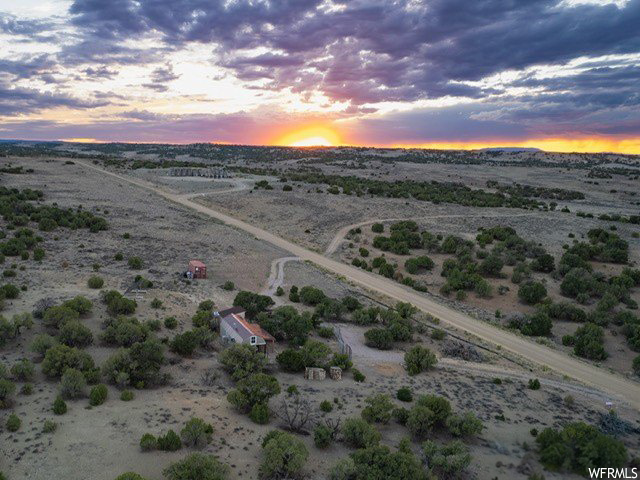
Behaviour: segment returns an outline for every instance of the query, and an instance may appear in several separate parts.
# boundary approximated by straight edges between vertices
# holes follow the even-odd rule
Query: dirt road
[[[284,257],[276,259],[272,262],[270,275],[267,282],[267,287],[260,293],[273,297],[279,287],[283,286],[284,282],[284,267],[286,263],[293,261],[299,261],[299,257]]]
[[[161,196],[170,201],[188,208],[242,230],[260,239],[289,252],[304,261],[308,260],[319,266],[363,287],[403,302],[409,302],[421,310],[438,317],[440,321],[467,332],[510,352],[603,391],[626,402],[634,408],[640,411],[640,384],[547,347],[454,310],[386,278],[334,260],[295,244],[267,231],[187,199],[180,195],[170,193],[157,186],[145,181],[110,172],[94,165],[78,161],[77,163],[119,180],[145,189]]]

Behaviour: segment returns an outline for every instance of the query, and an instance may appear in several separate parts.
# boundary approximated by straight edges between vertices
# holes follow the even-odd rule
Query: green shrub
[[[148,326],[141,323],[138,319],[131,317],[126,317],[121,315],[114,318],[110,318],[105,321],[103,325],[104,330],[101,336],[101,340],[106,344],[124,347],[129,347],[136,343],[143,342],[149,338],[149,330]]]
[[[56,431],[57,427],[57,423],[51,420],[45,420],[42,431],[44,433],[52,433]]]
[[[152,434],[146,433],[141,437],[139,444],[142,451],[144,452],[156,450],[158,446],[158,441]]]
[[[541,386],[540,381],[537,379],[530,379],[528,382],[528,388],[532,390],[539,390]]]
[[[199,337],[195,330],[191,330],[183,333],[175,335],[171,342],[170,346],[172,351],[182,356],[190,356],[194,353],[200,342]]]
[[[389,396],[385,394],[379,394],[366,398],[365,401],[366,407],[362,410],[361,415],[363,419],[370,423],[381,423],[385,424],[389,422],[392,416],[394,405]]]
[[[632,368],[634,372],[637,376],[640,376],[640,354],[633,359],[632,366]]]
[[[342,430],[343,441],[349,446],[353,448],[365,448],[377,445],[382,437],[376,428],[364,420],[359,418],[349,418],[343,423]]]
[[[261,424],[267,424],[269,421],[269,410],[268,405],[261,403],[255,403],[252,407],[249,413],[249,417],[254,423]]]
[[[530,281],[522,284],[519,288],[518,292],[518,296],[520,300],[527,304],[531,305],[536,304],[543,300],[547,295],[547,291],[545,287],[542,283]]]
[[[581,422],[566,424],[563,429],[559,431],[552,428],[547,428],[540,432],[536,438],[541,463],[548,468],[556,470],[569,470],[584,476],[588,475],[588,468],[621,468],[627,463],[627,450],[622,442],[600,432],[597,428]]]
[[[164,326],[168,329],[172,330],[176,328],[178,324],[177,319],[174,317],[166,317],[164,321]]]
[[[229,291],[231,291],[235,289],[235,285],[234,282],[230,281],[226,281],[222,286],[222,289]]]
[[[406,441],[402,441],[397,451],[393,452],[386,446],[375,446],[360,450],[351,454],[349,461],[340,461],[331,472],[330,480],[343,480],[352,478],[361,479],[403,479],[426,480],[426,475],[420,461],[414,456]]]
[[[409,415],[410,411],[407,409],[403,407],[398,407],[393,410],[393,416],[396,422],[401,425],[406,425]]]
[[[384,231],[384,225],[381,223],[374,223],[371,228],[372,232],[377,233],[383,233]]]
[[[413,399],[412,390],[408,387],[403,387],[399,389],[398,390],[396,396],[397,399],[404,402],[411,402]]]
[[[134,399],[135,397],[134,392],[130,390],[125,390],[121,392],[120,399],[123,401],[130,401]]]
[[[305,367],[304,364],[304,360],[302,355],[299,351],[292,349],[286,349],[276,356],[276,360],[278,364],[283,371],[294,373],[303,371]]]
[[[114,480],[146,480],[145,478],[138,474],[134,472],[126,472],[116,477],[116,479]]]
[[[261,312],[265,311],[275,303],[271,297],[265,295],[261,295],[247,291],[240,291],[234,299],[233,306],[238,306],[244,308],[247,316],[251,318]]]
[[[336,366],[340,367],[343,371],[347,371],[354,365],[350,359],[348,354],[335,353],[330,361],[330,366]]]
[[[60,377],[67,368],[74,368],[86,374],[88,372],[95,369],[95,365],[92,357],[88,354],[76,348],[65,345],[56,345],[47,350],[42,366],[42,370],[44,374],[50,377]]]
[[[20,381],[32,381],[35,375],[35,368],[32,362],[26,359],[22,359],[11,367],[11,373],[14,379]]]
[[[136,388],[146,388],[163,383],[166,379],[160,374],[160,370],[164,362],[164,357],[162,344],[158,341],[154,339],[148,339],[143,342],[135,343],[126,349],[121,349],[115,353],[104,362],[102,369],[103,374],[110,383],[116,384],[122,388],[128,386],[136,386]]]
[[[87,283],[88,287],[94,289],[98,289],[102,288],[104,284],[104,281],[100,276],[94,275],[88,279]]]
[[[62,398],[69,399],[74,399],[84,397],[86,393],[87,382],[83,373],[75,368],[67,368],[64,372],[61,378],[59,391]]]
[[[95,386],[91,389],[89,397],[91,406],[97,406],[102,404],[106,401],[108,394],[108,390],[107,386],[103,384],[100,384]]]
[[[265,356],[261,354],[254,348],[245,344],[236,344],[224,350],[219,356],[219,360],[223,368],[230,373],[233,379],[237,381],[247,377],[252,374],[262,372],[266,364]]]
[[[372,328],[374,329],[367,330],[364,334],[365,340],[365,344],[370,347],[382,350],[387,350],[391,349],[393,345],[394,337],[392,333],[389,329],[385,328]]]
[[[0,375],[0,409],[8,408],[14,402],[12,397],[14,393],[16,388],[14,383],[8,379]]]
[[[159,436],[157,439],[157,449],[164,451],[176,451],[182,448],[182,443],[180,437],[171,429],[163,436]]]
[[[607,359],[608,355],[604,348],[604,331],[601,327],[592,323],[586,323],[585,325],[577,329],[574,335],[574,353],[579,356],[593,360],[602,360]]]
[[[62,415],[66,413],[67,411],[67,406],[62,397],[58,395],[54,401],[52,409],[54,414],[58,415]]]
[[[326,400],[323,400],[320,404],[320,410],[326,413],[328,413],[332,411],[333,409],[333,405],[330,401]]]
[[[438,478],[458,478],[469,465],[471,461],[471,456],[469,452],[469,448],[459,440],[455,440],[445,445],[438,445],[435,441],[428,440],[423,445],[423,453],[433,474]]]
[[[4,296],[4,298],[9,299],[14,299],[18,298],[20,292],[19,288],[12,284],[6,284],[1,287],[0,288],[0,296]]]
[[[446,418],[446,427],[452,435],[459,437],[469,437],[478,435],[483,431],[484,426],[481,420],[472,412],[467,412],[462,415],[451,415]]]
[[[414,436],[419,439],[424,439],[428,437],[436,422],[436,417],[434,412],[426,406],[422,405],[415,405],[409,412],[406,422],[407,427]]]
[[[62,306],[69,308],[75,311],[80,315],[86,315],[91,311],[93,306],[90,300],[83,296],[77,296],[73,298],[64,302]]]
[[[122,261],[124,258],[123,254],[121,252],[117,252],[114,256],[114,260],[118,261]]]
[[[102,291],[102,300],[107,306],[107,311],[111,316],[124,315],[130,315],[135,312],[137,305],[136,301],[132,299],[128,299],[118,292],[114,290],[111,290],[106,292]]]
[[[417,345],[406,352],[404,358],[405,369],[407,370],[408,374],[412,376],[428,370],[434,367],[437,363],[437,358],[428,348]]]
[[[140,257],[134,256],[135,257],[130,257],[128,260],[128,264],[129,268],[134,270],[138,270],[142,269],[143,265],[143,261]]]
[[[213,427],[199,418],[194,417],[189,420],[181,431],[180,434],[182,442],[186,446],[199,449],[203,449],[211,442],[213,431]]]
[[[172,464],[163,471],[163,473],[167,480],[227,480],[231,469],[213,455],[194,453],[181,460]]]
[[[327,297],[321,289],[314,287],[310,286],[306,286],[301,289],[299,293],[301,302],[307,305],[314,306],[324,301]]]
[[[362,373],[357,369],[353,368],[352,371],[354,381],[358,382],[359,383],[364,382],[366,379],[365,375]]]
[[[21,426],[21,421],[19,417],[14,413],[12,413],[8,418],[6,422],[6,427],[9,432],[15,432],[19,430]]]
[[[47,334],[37,334],[34,338],[29,348],[31,351],[38,354],[42,357],[44,357],[48,349],[58,344],[57,338]]]
[[[237,409],[241,412],[246,413],[250,412],[254,405],[261,404],[267,406],[270,398],[280,393],[280,387],[276,378],[259,372],[237,382],[235,390],[230,391],[227,397],[228,401]]]
[[[308,452],[306,447],[303,442],[292,435],[281,431],[274,431],[263,443],[262,461],[259,470],[259,476],[266,479],[289,478],[295,478],[299,476],[305,464],[308,457]]]
[[[68,321],[61,326],[58,339],[61,343],[70,347],[85,348],[93,343],[93,334],[90,329],[76,320]]]
[[[55,328],[59,328],[69,321],[78,320],[80,314],[76,311],[68,306],[61,305],[63,306],[54,306],[47,309],[44,314],[43,320],[44,326]]]
[[[157,298],[155,298],[151,301],[150,306],[150,307],[154,309],[158,309],[162,307],[163,306],[163,302],[159,299]]]
[[[313,434],[314,444],[317,448],[322,449],[329,447],[333,440],[332,435],[331,429],[327,426],[323,424],[317,424],[313,430]]]

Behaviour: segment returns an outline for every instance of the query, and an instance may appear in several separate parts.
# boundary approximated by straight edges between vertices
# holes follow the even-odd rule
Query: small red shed
[[[206,267],[204,263],[198,260],[190,260],[188,270],[191,274],[191,277],[195,279],[203,279],[207,278]]]

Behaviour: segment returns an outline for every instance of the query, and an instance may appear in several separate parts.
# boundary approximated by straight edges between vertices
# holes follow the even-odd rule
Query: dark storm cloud
[[[20,19],[12,15],[0,12],[0,32],[12,35],[15,37],[23,37],[29,41],[52,42],[56,40],[57,36],[53,33],[56,28],[55,23],[41,20],[25,19]]]
[[[24,56],[18,60],[0,59],[0,73],[12,75],[14,80],[21,79],[39,78],[45,75],[50,75],[57,70],[57,65],[54,59],[49,54],[43,54],[32,56]]]
[[[12,115],[29,113],[41,110],[47,108],[61,107],[61,106],[73,108],[95,108],[109,104],[108,100],[84,100],[73,97],[65,93],[58,93],[44,92],[34,89],[15,87],[0,81],[0,115]]]
[[[242,143],[264,143],[264,137],[258,137],[262,132],[264,125],[273,125],[273,120],[260,115],[244,113],[209,115],[164,115],[141,111],[126,112],[121,118],[115,118],[93,123],[68,125],[45,121],[8,122],[0,126],[0,136],[7,138],[39,139],[86,138],[93,138],[103,141],[130,141],[183,143],[219,141]],[[276,123],[281,121],[275,118]]]
[[[360,128],[370,128],[375,135],[366,135],[369,143],[474,140],[541,133],[560,134],[563,132],[640,134],[640,0],[630,0],[621,6],[606,2],[570,5],[562,0],[74,0],[69,12],[72,27],[63,33],[51,23],[0,16],[0,31],[24,39],[54,36],[61,51],[49,55],[26,57],[20,60],[0,60],[0,71],[14,79],[37,78],[54,83],[60,77],[55,69],[74,68],[93,79],[108,79],[117,75],[119,65],[149,66],[167,62],[167,55],[177,53],[176,58],[195,42],[211,48],[213,63],[220,67],[220,78],[228,72],[246,83],[243,87],[300,94],[304,100],[318,92],[325,95],[329,103],[344,102],[343,115],[365,115],[372,112],[378,102],[412,102],[453,96],[474,100],[474,104],[398,113],[360,121]],[[151,117],[145,112],[126,112],[123,130],[114,123],[100,124],[111,132],[129,135],[127,125],[150,141],[161,141],[152,129],[177,141],[186,138],[206,140],[206,125],[215,131],[224,127],[218,122],[223,118],[242,132],[241,120],[254,126],[256,117],[244,113],[235,117]],[[77,108],[92,108],[93,103],[74,100],[72,97],[44,94],[33,90],[13,90],[15,97],[22,91],[26,98],[0,99],[0,103],[22,102],[27,112],[49,107],[56,102],[76,102]],[[168,92],[168,84],[177,78],[170,63],[151,72],[143,86],[158,92]],[[536,66],[564,66],[580,57],[584,67],[543,78]],[[483,83],[472,83],[507,71],[518,71],[487,87]],[[71,136],[100,137],[82,125],[83,132]],[[21,112],[13,107],[0,108],[7,115]],[[616,54],[631,54],[623,59],[597,57]],[[510,87],[526,88],[525,96]],[[181,131],[186,137],[179,140],[174,135]],[[95,98],[94,102],[110,101],[108,98]],[[187,126],[197,131],[187,134]]]
[[[142,0],[120,0],[109,2],[94,0],[76,0],[71,8],[75,24],[85,29],[90,36],[109,40],[141,36],[151,31],[161,35],[171,45],[189,42],[213,43],[228,54],[224,65],[237,71],[239,77],[248,80],[269,78],[268,88],[292,88],[296,91],[319,89],[334,99],[359,103],[382,101],[402,101],[449,96],[479,97],[491,92],[457,83],[479,79],[509,69],[521,69],[540,64],[561,64],[580,56],[640,52],[640,0],[631,0],[622,9],[612,4],[567,6],[556,0],[433,0],[428,2],[355,0],[336,4],[341,7],[331,11],[319,9],[320,1],[268,1]],[[249,58],[232,54],[237,48],[268,47],[279,52]],[[315,67],[317,75],[298,72],[303,65]]]
[[[89,67],[83,70],[83,73],[89,78],[98,80],[103,79],[112,79],[116,77],[118,73],[116,70],[109,69],[106,65],[101,65],[103,66]]]
[[[179,78],[179,75],[176,75],[173,70],[173,66],[171,64],[167,64],[163,67],[159,67],[154,70],[151,75],[151,81],[147,83],[143,84],[144,87],[155,90],[159,92],[163,92],[169,90],[166,84],[170,82]]]

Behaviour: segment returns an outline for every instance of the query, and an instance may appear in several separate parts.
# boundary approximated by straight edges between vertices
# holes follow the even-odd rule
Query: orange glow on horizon
[[[569,153],[615,153],[640,155],[640,136],[624,138],[606,137],[579,137],[571,139],[563,138],[542,138],[514,141],[507,139],[492,139],[485,141],[457,142],[392,143],[353,141],[340,135],[337,128],[326,126],[306,126],[299,129],[293,129],[254,144],[270,146],[313,147],[332,147],[342,146],[383,148],[425,149],[450,150],[474,150],[486,148],[506,147],[537,148],[546,152]],[[58,139],[61,141],[73,143],[102,143],[119,141],[83,137]],[[242,145],[242,142],[220,140],[210,141],[215,144]],[[161,141],[119,140],[120,143],[164,143]]]
[[[103,143],[103,142],[94,138],[63,138],[65,139],[61,139],[58,141],[73,143]]]
[[[297,147],[312,146],[336,146],[342,144],[341,138],[337,132],[329,127],[321,126],[313,126],[311,127],[303,127],[302,129],[289,132],[281,136],[275,141],[274,145],[283,146],[293,146]]]
[[[519,141],[501,140],[503,141],[493,140],[485,142],[433,142],[417,144],[399,144],[387,145],[392,148],[442,149],[463,150],[472,150],[485,148],[506,147],[535,148],[548,152],[567,153],[600,153],[605,152],[625,154],[640,154],[640,137],[622,139],[595,137],[593,138],[578,138],[574,139],[556,138],[544,138]]]

